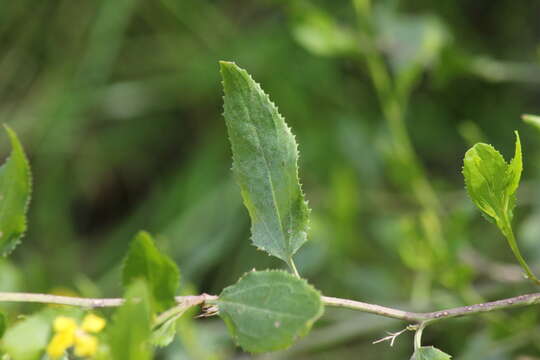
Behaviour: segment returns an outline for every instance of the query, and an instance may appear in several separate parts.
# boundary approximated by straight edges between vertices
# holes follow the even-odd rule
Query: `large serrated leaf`
[[[12,151],[9,158],[0,169],[0,255],[7,256],[17,245],[26,230],[26,213],[30,197],[31,187],[31,175],[30,168],[22,147],[16,135],[10,128],[6,126],[6,130],[11,141]]]
[[[465,179],[467,190],[472,200],[485,215],[499,226],[504,233],[513,216],[513,210],[515,206],[515,193],[519,185],[522,169],[521,145],[518,133],[516,131],[516,141],[514,157],[508,165],[501,154],[494,148],[490,145],[482,143],[478,143],[465,153],[463,172]]]
[[[143,280],[135,280],[128,288],[125,295],[126,301],[116,312],[113,323],[108,330],[108,337],[112,358],[116,360],[148,360],[152,359],[152,351],[149,342],[151,334],[151,321],[152,317],[151,304],[151,295],[147,283]]]
[[[262,272],[251,272],[242,277],[236,284],[223,290],[217,301],[219,313],[227,325],[232,336],[244,350],[255,353],[273,351],[289,347],[297,337],[305,335],[314,323],[323,313],[323,306],[319,292],[304,280],[282,271],[264,271]]]
[[[249,212],[252,224],[251,231],[254,245],[290,264],[293,255],[307,239],[309,210],[299,183],[297,162],[298,158],[297,146],[294,137],[274,104],[247,72],[230,62],[220,62],[224,89],[224,112],[233,154],[233,170],[241,191],[244,203]]]
[[[415,351],[415,352],[411,358],[411,360],[451,360],[451,356],[434,347],[430,346],[431,347],[421,347]]]
[[[137,234],[132,242],[124,263],[123,272],[123,283],[127,288],[134,280],[142,278],[146,280],[152,292],[153,298],[155,303],[156,311],[162,311],[174,305],[175,301],[174,297],[179,286],[180,274],[177,265],[168,257],[160,252],[156,247],[150,234],[142,231]]]

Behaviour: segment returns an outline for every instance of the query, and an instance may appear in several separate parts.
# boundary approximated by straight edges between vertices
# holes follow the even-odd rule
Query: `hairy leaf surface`
[[[323,314],[323,306],[319,292],[305,281],[283,271],[263,271],[246,273],[235,285],[225,288],[217,301],[220,315],[228,326],[229,331],[238,344],[247,351],[255,353],[272,351],[286,348],[292,344],[296,338],[307,333],[313,324]]]
[[[411,360],[450,360],[451,356],[441,351],[440,350],[430,346],[431,347],[421,347],[415,351],[415,352],[411,358]]]
[[[467,190],[472,200],[483,212],[490,220],[494,222],[502,228],[509,224],[513,216],[513,210],[515,206],[515,193],[519,185],[522,171],[522,160],[520,138],[516,131],[515,156],[508,165],[501,154],[494,148],[490,145],[479,143],[474,146],[465,153],[463,172],[465,179]]]
[[[10,128],[6,126],[6,130],[11,141],[12,151],[8,160],[4,163],[0,169],[0,255],[5,256],[9,254],[18,244],[26,229],[26,213],[30,197],[31,187],[31,175],[30,168],[22,147],[16,135]]]
[[[151,294],[145,281],[143,280],[136,280],[128,287],[125,297],[127,302],[117,310],[113,323],[110,328],[108,334],[112,358],[116,360],[148,360],[152,359],[152,353],[149,340],[151,333],[151,322],[152,318],[151,305]]]
[[[244,203],[249,212],[252,224],[251,230],[253,245],[289,263],[294,253],[300,248],[307,238],[309,210],[302,191],[298,176],[298,152],[294,137],[274,104],[247,72],[230,62],[220,62],[224,89],[224,112],[233,154],[233,170],[241,191]]]
[[[156,307],[156,311],[162,311],[174,305],[175,301],[174,297],[179,286],[180,274],[177,265],[168,257],[157,249],[150,234],[142,231],[138,233],[132,242],[125,261],[123,271],[123,282],[124,286],[128,286],[135,280],[140,278],[145,279],[151,290]]]

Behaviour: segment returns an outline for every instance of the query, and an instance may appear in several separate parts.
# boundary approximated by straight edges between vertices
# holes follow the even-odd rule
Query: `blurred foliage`
[[[159,246],[176,261],[192,291],[217,294],[249,269],[283,266],[250,245],[248,217],[230,171],[231,159],[222,112],[222,96],[217,61],[231,59],[250,71],[264,87],[294,130],[300,147],[300,175],[312,212],[310,240],[297,256],[298,270],[325,294],[421,310],[460,305],[533,291],[533,286],[522,280],[503,238],[480,215],[465,195],[461,169],[464,152],[475,141],[491,142],[508,158],[513,148],[512,130],[519,129],[523,139],[524,172],[514,220],[517,238],[533,268],[540,266],[540,198],[534,189],[540,185],[540,132],[519,120],[522,113],[540,114],[540,42],[539,1],[429,1],[425,0],[373,1],[369,26],[356,18],[354,5],[349,1],[297,0],[226,1],[222,0],[0,1],[0,121],[14,127],[26,148],[35,176],[27,239],[8,260],[0,261],[0,291],[69,292],[87,296],[117,296],[122,293],[120,264],[131,239],[141,228],[156,234]],[[460,359],[540,359],[538,311],[532,308],[444,322],[425,331],[424,344],[436,346]],[[404,333],[393,348],[370,342],[404,325],[394,321],[336,310],[327,312],[308,336],[289,350],[256,357],[262,359],[402,359],[412,354],[412,339]],[[243,359],[219,321],[182,318],[175,343],[157,354],[162,359]],[[378,53],[395,84],[395,94],[377,91],[377,73],[365,59]],[[407,132],[393,131],[383,99],[396,95]],[[0,308],[11,322],[17,312],[30,313],[40,309],[38,305],[3,304]],[[403,141],[411,143],[412,163],[395,150]],[[366,11],[367,1],[355,0],[357,12]],[[427,192],[410,190],[421,178]],[[4,140],[0,146],[6,156],[9,144]]]

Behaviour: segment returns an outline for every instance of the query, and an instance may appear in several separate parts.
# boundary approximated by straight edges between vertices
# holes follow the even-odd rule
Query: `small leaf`
[[[155,346],[164,347],[168,345],[173,341],[179,319],[189,310],[193,308],[192,304],[186,303],[181,303],[172,308],[168,310],[164,313],[160,315],[160,318],[165,315],[165,319],[155,319],[159,323],[154,324],[154,328],[152,334],[151,341]]]
[[[14,360],[35,360],[39,359],[49,340],[51,328],[51,316],[43,312],[31,316],[17,323],[6,331],[2,339],[2,350]]]
[[[465,179],[467,190],[472,200],[484,213],[491,220],[496,223],[505,234],[513,216],[513,209],[515,206],[515,193],[519,185],[522,169],[522,160],[520,139],[516,131],[516,137],[515,154],[510,164],[507,164],[501,154],[490,145],[479,143],[474,146],[465,153],[463,172]]]
[[[155,301],[156,311],[162,311],[176,304],[174,298],[179,285],[180,276],[178,268],[174,262],[167,256],[159,252],[154,243],[150,234],[143,232],[139,232],[132,242],[126,259],[124,263],[123,274],[123,283],[125,287],[129,286],[134,280],[141,278],[146,280],[151,289],[153,297]]]
[[[304,335],[308,332],[312,325],[323,313],[323,306],[319,292],[304,280],[282,271],[247,272],[235,285],[225,288],[216,302],[219,310],[219,314],[226,323],[231,335],[244,350],[255,353],[271,351],[287,348],[293,343],[296,338]]]
[[[521,115],[524,122],[529,124],[535,127],[539,130],[540,130],[540,116],[527,114]]]
[[[429,347],[421,347],[415,351],[415,352],[411,358],[411,360],[450,360],[451,356],[431,346]]]
[[[292,25],[292,33],[294,37],[302,46],[316,55],[325,56],[337,56],[357,53],[359,50],[358,41],[354,32],[350,29],[341,25],[326,13],[312,4],[307,2],[297,2],[292,5],[297,7],[294,11],[294,17]]]
[[[261,88],[245,70],[241,69],[232,62],[220,62],[224,91],[224,112],[233,154],[233,170],[252,221],[251,232],[254,245],[270,254],[290,263],[293,255],[307,239],[309,210],[300,186],[297,163],[298,157],[297,146],[293,135],[275,106]]]
[[[172,317],[166,321],[159,327],[152,332],[151,341],[153,345],[160,347],[164,347],[169,345],[174,339],[175,333],[176,335],[176,330],[177,322],[183,313],[179,313]]]
[[[7,132],[11,142],[12,150],[10,157],[0,168],[0,255],[7,256],[18,244],[26,229],[26,213],[30,197],[31,187],[31,175],[30,168],[22,147],[15,133],[9,127],[5,126]]]
[[[508,167],[506,176],[508,181],[507,188],[507,194],[512,197],[518,189],[521,176],[523,169],[522,158],[521,145],[519,135],[516,130],[515,134],[516,136],[515,150],[515,154]]]
[[[377,43],[383,52],[387,53],[390,64],[395,72],[400,74],[414,67],[419,66],[426,68],[430,67],[438,58],[442,50],[451,39],[448,29],[441,19],[433,15],[405,15],[398,13],[391,7],[379,4],[375,9],[374,19],[377,30]]]
[[[2,313],[0,313],[0,339],[2,338],[4,334],[7,327],[7,320],[4,314]]]
[[[116,360],[148,360],[152,358],[152,352],[148,341],[151,334],[151,295],[148,286],[144,280],[136,280],[130,284],[125,294],[126,302],[117,311],[113,323],[109,328],[108,335],[112,358]]]

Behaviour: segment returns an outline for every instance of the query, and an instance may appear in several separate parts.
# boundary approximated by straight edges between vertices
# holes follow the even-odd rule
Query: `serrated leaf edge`
[[[11,254],[14,250],[21,242],[27,231],[27,219],[26,215],[28,211],[30,202],[32,197],[33,186],[32,177],[32,173],[29,161],[23,147],[18,138],[16,134],[7,124],[3,124],[4,128],[7,133],[11,143],[11,150],[10,154],[3,164],[0,167],[4,167],[11,159],[15,154],[15,148],[18,148],[22,156],[22,158],[28,177],[28,194],[24,208],[24,215],[23,219],[24,223],[24,231],[20,233],[18,237],[10,240],[9,244],[6,244],[6,248],[0,253],[0,256],[5,257]]]

